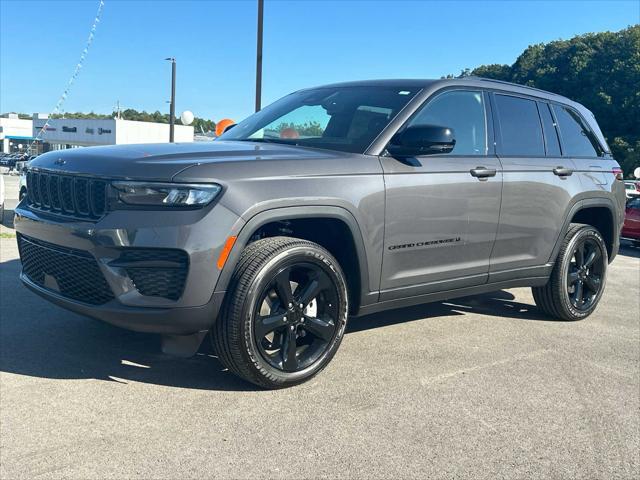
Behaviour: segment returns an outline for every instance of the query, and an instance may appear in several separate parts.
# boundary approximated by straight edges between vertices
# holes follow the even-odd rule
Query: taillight
[[[640,182],[635,182],[635,185],[636,191],[640,192]]]
[[[623,179],[623,173],[622,169],[618,167],[614,167],[613,169],[612,167],[612,172],[614,175],[616,180],[622,181]],[[636,182],[636,189],[638,189],[638,185]]]

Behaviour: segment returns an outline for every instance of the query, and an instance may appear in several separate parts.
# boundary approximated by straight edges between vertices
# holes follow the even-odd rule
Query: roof
[[[379,79],[345,82],[323,85],[317,88],[348,87],[357,87],[372,86],[406,88],[425,88],[434,86],[459,85],[471,84],[475,86],[496,88],[496,89],[513,91],[540,97],[553,98],[564,102],[573,103],[570,99],[554,93],[528,86],[505,81],[473,76],[439,79]]]

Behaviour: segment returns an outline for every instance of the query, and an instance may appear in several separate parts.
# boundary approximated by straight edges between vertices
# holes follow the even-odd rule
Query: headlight
[[[168,183],[136,182],[118,181],[111,183],[118,193],[119,200],[126,204],[132,205],[151,206],[178,207],[190,207],[203,206],[208,204],[218,195],[221,190],[221,186],[216,184],[190,184]]]

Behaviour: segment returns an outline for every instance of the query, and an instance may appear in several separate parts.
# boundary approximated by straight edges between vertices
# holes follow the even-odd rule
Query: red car
[[[626,205],[625,218],[622,231],[620,236],[634,240],[636,243],[640,242],[640,198],[629,199]]]

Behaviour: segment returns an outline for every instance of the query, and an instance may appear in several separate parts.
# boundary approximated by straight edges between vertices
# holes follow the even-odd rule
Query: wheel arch
[[[256,214],[245,223],[238,234],[233,248],[222,270],[215,288],[216,292],[225,291],[242,252],[247,245],[256,239],[279,235],[286,235],[315,242],[327,249],[339,262],[345,273],[349,289],[350,313],[357,313],[360,306],[377,301],[377,292],[369,293],[369,279],[366,248],[361,231],[354,216],[345,208],[332,206],[300,206],[270,209]]]
[[[570,209],[565,218],[565,222],[553,250],[550,260],[555,262],[562,244],[562,240],[565,236],[569,228],[572,223],[582,223],[590,225],[597,229],[600,233],[605,241],[610,263],[616,255],[619,247],[619,232],[615,206],[611,200],[607,198],[588,198],[577,201]]]

